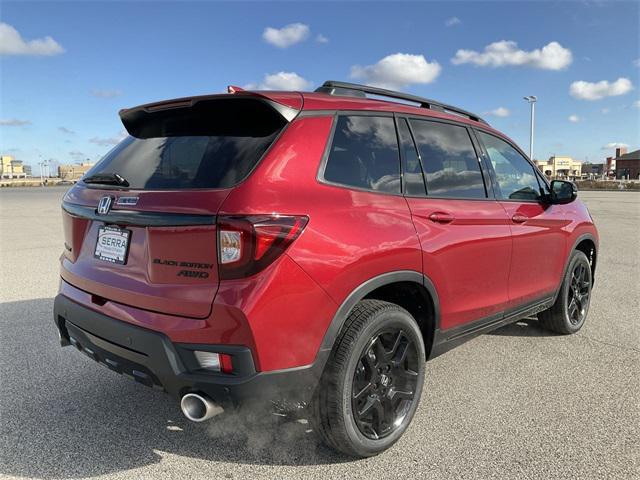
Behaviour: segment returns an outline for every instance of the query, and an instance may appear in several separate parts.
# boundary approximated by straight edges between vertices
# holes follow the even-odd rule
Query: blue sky
[[[68,164],[88,158],[94,161],[108,151],[123,133],[117,114],[118,109],[165,98],[224,91],[227,85],[316,88],[326,79],[348,80],[380,84],[447,102],[486,116],[489,122],[528,149],[528,108],[523,95],[538,95],[535,158],[558,154],[598,163],[613,152],[614,143],[625,144],[636,150],[640,145],[640,91],[639,2],[351,2],[339,5],[326,2],[271,3],[139,2],[1,2],[0,7],[0,151],[34,165],[42,158]]]

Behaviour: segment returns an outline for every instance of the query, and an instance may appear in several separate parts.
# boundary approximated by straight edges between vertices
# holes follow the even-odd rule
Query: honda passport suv
[[[572,182],[548,181],[511,140],[472,113],[431,100],[363,85],[329,81],[314,92],[247,91],[229,86],[229,93],[170,100],[123,110],[119,114],[129,135],[67,192],[62,204],[65,239],[59,292],[53,311],[62,346],[71,345],[115,372],[179,398],[183,412],[189,420],[204,421],[227,407],[253,400],[283,401],[306,407],[318,435],[331,447],[354,456],[371,456],[388,448],[406,431],[418,406],[425,377],[425,361],[473,337],[534,314],[544,328],[564,335],[578,332],[587,317],[597,257],[599,235]]]

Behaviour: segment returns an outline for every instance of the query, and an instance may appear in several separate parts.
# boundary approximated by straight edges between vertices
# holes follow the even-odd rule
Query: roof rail
[[[426,98],[395,91],[353,83],[336,81],[325,81],[322,86],[316,89],[315,92],[326,93],[332,95],[338,95],[364,97],[369,94],[412,102],[419,104],[421,108],[427,108],[433,110],[451,113],[462,116],[481,123],[488,124],[484,119],[477,115],[462,109]]]

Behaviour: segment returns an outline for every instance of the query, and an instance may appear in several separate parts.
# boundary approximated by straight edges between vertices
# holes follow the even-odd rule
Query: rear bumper
[[[173,343],[163,334],[115,319],[79,304],[61,294],[56,297],[54,304],[54,319],[59,332],[62,346],[72,345],[91,358],[113,371],[124,375],[142,384],[178,397],[190,392],[203,392],[220,404],[241,403],[251,400],[280,401],[291,403],[305,403],[310,400],[320,375],[319,368],[313,365],[271,372],[256,372],[251,350],[245,346]],[[231,354],[234,374],[203,373],[199,370],[193,354],[197,350]]]

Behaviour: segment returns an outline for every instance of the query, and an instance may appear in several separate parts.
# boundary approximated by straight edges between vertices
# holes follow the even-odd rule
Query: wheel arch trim
[[[598,251],[599,245],[597,237],[591,233],[585,233],[580,235],[576,238],[572,244],[571,248],[567,250],[567,255],[561,278],[558,284],[558,287],[554,296],[554,303],[560,291],[568,269],[570,262],[572,253],[576,250],[578,245],[584,240],[588,240],[592,241],[595,247],[596,260],[598,256]],[[592,284],[594,283],[595,275],[595,265],[592,272]],[[596,267],[597,265],[597,259],[596,261]]]
[[[418,284],[424,287],[428,292],[433,302],[434,320],[435,329],[439,329],[440,319],[440,307],[438,294],[434,284],[429,278],[420,272],[411,270],[403,270],[384,273],[371,278],[362,283],[354,289],[350,293],[341,304],[334,315],[330,324],[325,333],[315,362],[317,367],[322,371],[332,349],[339,334],[351,311],[359,301],[375,290],[383,286],[401,282],[410,282]]]

